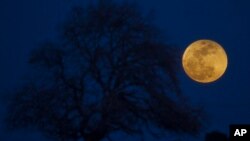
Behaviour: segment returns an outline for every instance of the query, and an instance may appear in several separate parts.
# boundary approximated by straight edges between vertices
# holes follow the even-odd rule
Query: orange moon
[[[186,74],[193,80],[202,83],[208,83],[213,82],[219,79],[225,72],[227,68],[228,62],[227,55],[225,51],[221,45],[214,41],[210,40],[198,40],[189,45],[186,49],[183,55],[182,60],[182,65]]]

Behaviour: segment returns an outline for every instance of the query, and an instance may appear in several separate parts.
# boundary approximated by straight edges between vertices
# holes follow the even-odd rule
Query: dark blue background
[[[179,72],[183,93],[192,101],[198,105],[203,105],[208,114],[209,121],[206,131],[217,130],[228,133],[228,126],[233,123],[237,124],[246,123],[250,123],[250,73],[249,53],[250,51],[250,1],[246,0],[136,0],[145,12],[153,10],[157,25],[164,31],[168,38],[168,42],[177,46],[183,51],[192,42],[198,39],[212,39],[220,43],[225,49],[228,55],[229,65],[225,75],[217,82],[210,84],[199,84],[191,80],[185,75],[183,71]],[[37,44],[44,40],[57,37],[57,27],[65,18],[71,7],[80,3],[85,4],[87,0],[78,1],[70,0],[0,0],[0,85],[1,102],[0,109],[0,118],[4,117],[5,109],[5,101],[8,93],[17,88],[25,78],[24,76],[28,73],[29,67],[27,64],[27,59],[31,50],[37,46]],[[7,141],[17,141],[21,140],[32,141],[43,140],[39,133],[31,133],[23,131],[15,133],[5,133],[1,128],[0,133],[0,140]]]

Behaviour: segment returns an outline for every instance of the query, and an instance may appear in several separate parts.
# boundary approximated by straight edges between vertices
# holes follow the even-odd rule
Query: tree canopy
[[[63,25],[61,41],[48,41],[43,44],[32,52],[29,63],[35,67],[37,73],[35,79],[28,83],[19,91],[14,96],[9,107],[9,113],[7,117],[8,126],[12,128],[34,128],[39,130],[48,136],[56,140],[70,140],[75,141],[82,139],[89,141],[99,141],[106,138],[112,133],[117,131],[129,134],[141,134],[146,129],[153,134],[169,132],[195,134],[200,130],[202,123],[200,112],[196,109],[188,105],[181,97],[181,93],[178,83],[177,72],[178,68],[177,63],[178,56],[176,50],[172,47],[166,44],[161,32],[149,19],[140,12],[138,8],[132,4],[99,1],[97,4],[93,4],[85,7],[76,7],[72,10],[72,14]]]

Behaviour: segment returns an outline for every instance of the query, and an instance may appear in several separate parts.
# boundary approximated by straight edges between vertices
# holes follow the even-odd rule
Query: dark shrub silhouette
[[[181,96],[176,75],[177,67],[177,58],[176,51],[165,43],[158,29],[139,12],[135,6],[128,4],[118,4],[111,2],[105,2],[101,1],[97,4],[81,8],[74,8],[71,17],[65,23],[63,27],[62,38],[61,42],[47,42],[43,44],[33,52],[29,61],[36,69],[35,75],[37,79],[33,80],[15,95],[9,107],[9,114],[7,118],[8,125],[11,129],[22,128],[34,128],[40,130],[46,135],[57,140],[78,140],[83,139],[87,141],[99,141],[108,137],[112,133],[117,131],[129,134],[141,134],[147,129],[152,133],[164,133],[170,131],[177,133],[183,133],[194,134],[198,132],[201,126],[201,120],[199,111],[188,106]]]
[[[227,135],[226,135],[223,133],[217,131],[213,131],[211,132],[206,134],[205,139],[205,141],[228,141]]]

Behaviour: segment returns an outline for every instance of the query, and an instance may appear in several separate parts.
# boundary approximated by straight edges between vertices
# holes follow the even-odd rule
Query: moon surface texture
[[[193,80],[202,83],[208,83],[213,82],[217,80],[225,73],[228,63],[227,56],[225,51],[222,46],[215,42],[216,41],[208,40],[198,40],[189,45],[186,49],[183,55],[182,59],[182,63],[185,73]]]

